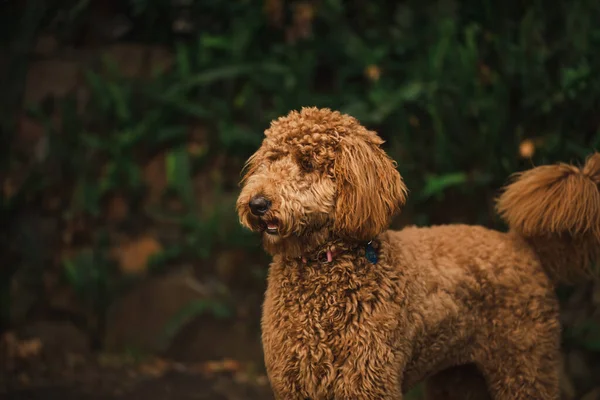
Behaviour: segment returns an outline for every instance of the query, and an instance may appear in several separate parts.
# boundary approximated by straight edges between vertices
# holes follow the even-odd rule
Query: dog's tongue
[[[277,224],[273,223],[267,223],[267,228],[271,230],[277,229],[278,228]]]

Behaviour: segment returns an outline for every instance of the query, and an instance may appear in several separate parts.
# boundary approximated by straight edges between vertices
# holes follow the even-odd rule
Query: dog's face
[[[373,132],[367,131],[354,118],[324,109],[306,108],[299,112],[294,112],[272,123],[260,148],[248,161],[242,189],[237,202],[237,208],[241,223],[250,229],[262,234],[264,247],[270,254],[283,254],[289,257],[300,257],[333,237],[351,241],[368,241],[388,227],[391,218],[405,201],[406,189],[392,161],[379,146],[384,142]]]

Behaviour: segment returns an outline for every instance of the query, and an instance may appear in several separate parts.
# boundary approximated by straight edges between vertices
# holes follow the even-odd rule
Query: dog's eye
[[[300,162],[302,169],[308,172],[312,171],[313,169],[313,165],[310,159],[301,159]]]
[[[271,154],[267,154],[266,158],[269,162],[273,162],[277,161],[280,157],[280,154],[278,153],[269,153]]]

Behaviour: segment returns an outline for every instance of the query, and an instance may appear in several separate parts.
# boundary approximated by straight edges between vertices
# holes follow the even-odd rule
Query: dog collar
[[[335,249],[328,248],[318,252],[316,257],[310,261],[315,261],[320,263],[325,264],[331,263],[336,256],[343,253],[343,251]],[[373,239],[363,246],[364,253],[364,257],[372,264],[376,264],[378,261],[378,256],[377,247],[379,246],[374,246]],[[307,264],[310,259],[306,256],[300,256],[302,263]]]

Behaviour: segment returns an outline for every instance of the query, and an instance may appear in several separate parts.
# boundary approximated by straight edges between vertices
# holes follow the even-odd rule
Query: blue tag
[[[377,251],[374,249],[371,243],[368,243],[366,247],[365,252],[365,256],[370,263],[375,264],[377,263],[378,259]]]

